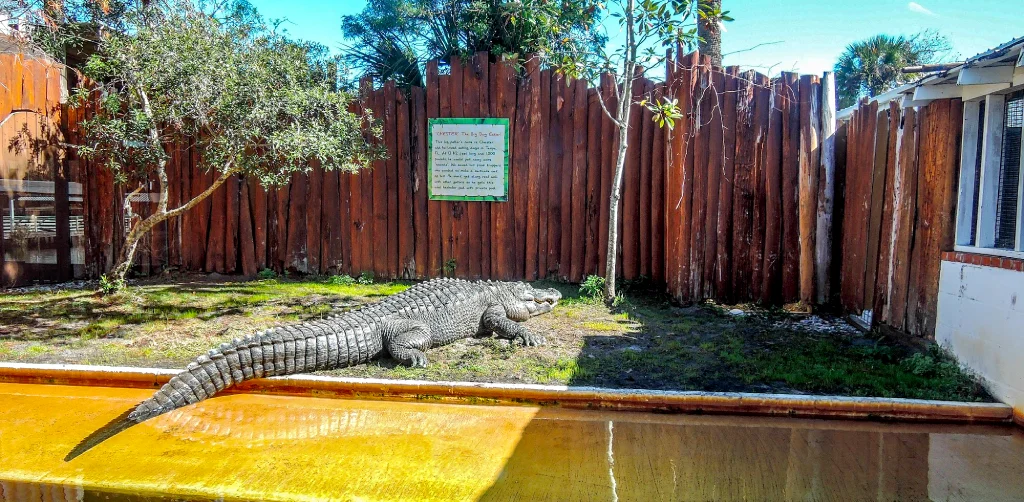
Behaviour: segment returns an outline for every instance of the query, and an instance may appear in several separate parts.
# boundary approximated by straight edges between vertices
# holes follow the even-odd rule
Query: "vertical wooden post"
[[[585,262],[585,233],[586,223],[585,212],[587,192],[586,166],[587,162],[587,120],[588,116],[587,97],[587,82],[583,80],[578,80],[574,83],[575,89],[573,106],[574,110],[573,131],[573,158],[571,178],[572,182],[571,211],[571,253],[569,273],[569,277],[572,282],[582,282]]]
[[[799,267],[800,257],[798,200],[799,201],[800,95],[798,74],[784,72],[786,100],[784,113],[782,177],[783,226],[782,253],[782,302],[791,302],[799,299]]]
[[[825,72],[822,83],[820,123],[821,127],[821,150],[818,179],[818,191],[816,217],[815,281],[815,301],[819,304],[826,304],[830,296],[830,273],[831,265],[833,201],[835,194],[835,160],[836,106],[835,79],[832,72]]]
[[[396,155],[397,165],[395,197],[397,198],[397,207],[396,224],[398,236],[398,267],[397,271],[398,277],[406,280],[415,278],[416,272],[414,241],[414,182],[416,175],[412,162],[412,156],[410,140],[410,105],[404,90],[396,90],[394,97],[396,112],[396,138],[397,148]]]
[[[799,134],[800,138],[798,191],[799,195],[799,282],[800,300],[807,309],[814,303],[815,256],[816,244],[818,176],[820,154],[818,141],[819,131],[819,107],[816,77],[809,75],[803,75],[800,80],[800,123]]]
[[[426,276],[431,277],[440,276],[443,262],[442,248],[448,244],[442,240],[443,232],[441,222],[441,216],[443,209],[443,203],[439,201],[427,200],[427,236],[428,242]],[[438,61],[434,59],[427,63],[426,72],[426,116],[424,126],[424,136],[422,140],[425,144],[430,133],[429,128],[429,119],[440,117],[439,102],[440,96],[447,96],[447,88],[443,88],[439,83],[438,68]],[[424,182],[427,195],[430,193],[429,178],[425,178]],[[425,162],[429,162],[430,151],[425,151]]]
[[[420,279],[430,277],[429,261],[431,257],[431,244],[436,237],[430,235],[430,214],[427,190],[427,139],[426,135],[427,119],[427,101],[424,88],[414,87],[411,91],[411,106],[409,115],[411,126],[411,146],[413,150],[413,167],[415,176],[413,184],[414,198],[414,245],[415,277]]]
[[[522,148],[528,144],[528,153],[525,157],[528,161],[528,183],[527,208],[521,209],[527,211],[526,234],[522,237],[526,239],[525,256],[525,280],[532,281],[538,279],[538,263],[540,224],[540,200],[545,197],[540,193],[541,187],[541,177],[543,173],[541,165],[541,149],[535,146],[543,144],[544,139],[541,135],[541,112],[540,108],[541,94],[539,87],[541,80],[540,70],[536,59],[531,59],[526,66],[526,73],[523,77],[523,90],[528,93],[528,109],[522,111],[528,114],[529,126],[529,134],[528,143],[521,141],[518,147]]]

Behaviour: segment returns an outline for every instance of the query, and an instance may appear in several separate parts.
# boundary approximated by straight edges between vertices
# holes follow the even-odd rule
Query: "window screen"
[[[1014,249],[1015,243],[1017,219],[1018,194],[1021,163],[1021,152],[1022,130],[1024,126],[1024,92],[1018,92],[1008,96],[1006,102],[1004,124],[1003,144],[1001,150],[1001,156],[999,176],[999,188],[997,194],[995,247],[1002,249]]]

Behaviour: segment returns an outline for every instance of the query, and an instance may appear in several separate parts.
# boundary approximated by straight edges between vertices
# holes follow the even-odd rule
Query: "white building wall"
[[[1017,417],[1024,417],[1024,272],[950,261],[941,261],[939,295],[937,307],[936,341],[953,352],[962,363],[984,378],[989,391],[997,398],[1013,406]]]

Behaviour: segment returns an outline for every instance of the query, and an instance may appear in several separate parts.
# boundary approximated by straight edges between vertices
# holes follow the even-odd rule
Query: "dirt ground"
[[[553,313],[529,320],[525,327],[547,337],[544,347],[524,347],[494,338],[472,338],[428,351],[429,365],[426,369],[409,369],[386,358],[363,365],[323,373],[343,376],[439,380],[589,385],[617,388],[834,394],[975,401],[989,399],[975,378],[962,372],[954,361],[935,346],[923,351],[858,331],[840,319],[715,305],[675,306],[658,293],[630,286],[612,305],[579,296],[575,285],[544,283],[562,290],[564,299]],[[143,281],[116,295],[100,296],[92,283],[0,291],[0,361],[68,363],[179,368],[217,344],[264,328],[314,318],[374,301],[409,287],[403,283],[367,284],[342,276],[294,279],[276,278],[242,282],[207,276],[179,276]]]

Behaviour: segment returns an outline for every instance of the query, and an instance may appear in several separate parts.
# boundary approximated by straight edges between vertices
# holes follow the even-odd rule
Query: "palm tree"
[[[949,39],[933,31],[925,31],[909,37],[901,35],[891,36],[882,34],[850,44],[838,60],[834,68],[836,77],[840,107],[852,106],[860,97],[877,95],[904,83],[916,80],[921,75],[901,73],[904,67],[933,63],[947,55],[951,47]]]

